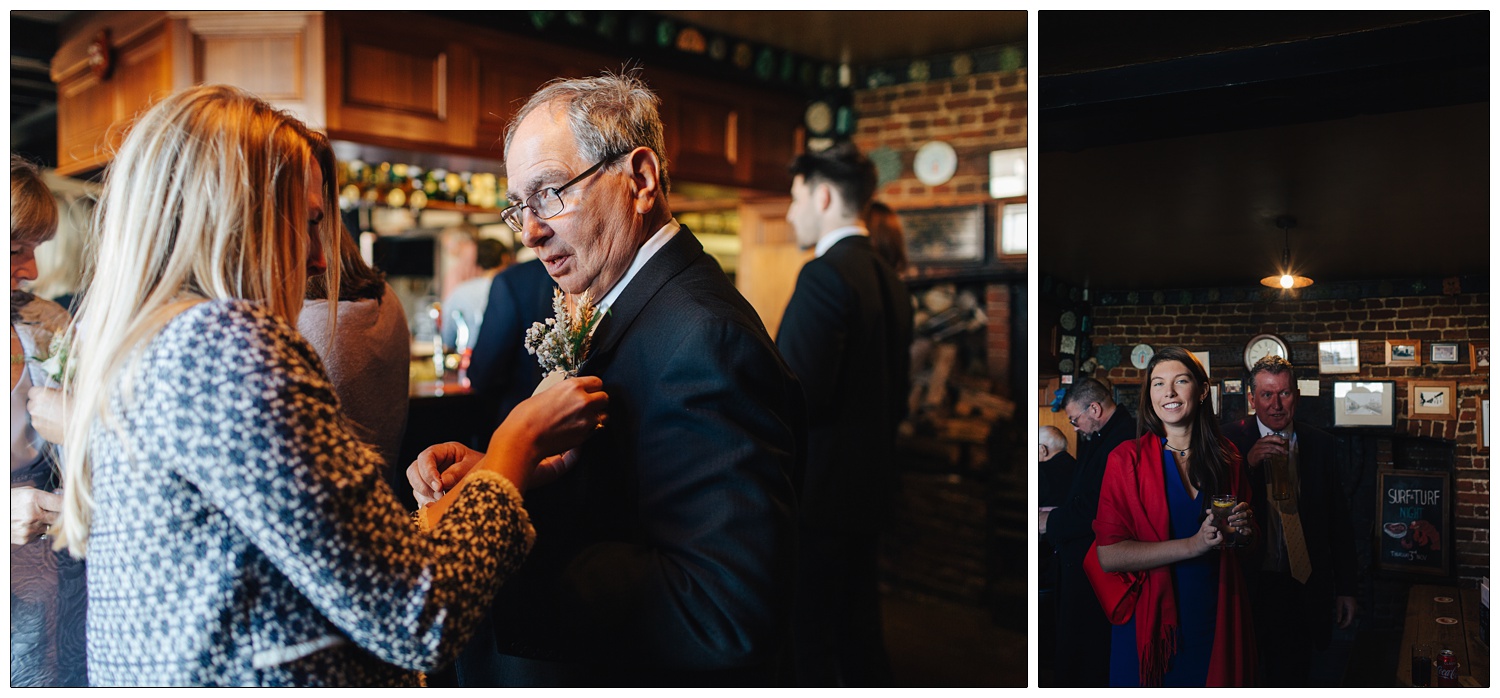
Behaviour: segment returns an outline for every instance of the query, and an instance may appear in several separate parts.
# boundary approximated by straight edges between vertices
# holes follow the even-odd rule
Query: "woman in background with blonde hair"
[[[37,361],[48,355],[54,334],[63,332],[69,319],[64,308],[21,289],[21,283],[37,279],[35,248],[53,237],[58,221],[57,205],[35,166],[12,154],[11,161],[11,403],[11,606],[11,686],[86,686],[84,627],[86,608],[83,564],[52,549],[45,535],[58,516],[63,498],[55,491],[60,483],[55,448],[40,435],[26,403],[32,387],[46,387],[51,379]]]
[[[378,453],[348,433],[320,360],[295,330],[308,273],[327,269],[328,296],[338,297],[338,265],[325,265],[322,250],[336,259],[340,242],[333,223],[334,184],[313,154],[317,137],[296,119],[235,88],[204,85],[168,97],[145,113],[131,129],[110,167],[98,212],[99,262],[79,311],[66,431],[65,491],[58,543],[89,562],[89,676],[94,685],[409,685],[456,654],[488,607],[492,592],[526,555],[534,536],[519,497],[540,460],[578,444],[600,421],[605,400],[598,379],[574,379],[527,402],[496,430],[479,478],[469,477],[446,496],[432,530],[419,534],[384,480]]]

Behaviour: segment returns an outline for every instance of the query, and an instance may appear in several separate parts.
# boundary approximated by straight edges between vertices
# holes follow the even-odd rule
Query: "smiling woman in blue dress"
[[[1250,684],[1254,674],[1254,648],[1243,578],[1235,549],[1214,549],[1225,537],[1205,515],[1215,495],[1233,494],[1237,501],[1227,525],[1248,539],[1254,537],[1245,469],[1236,448],[1221,434],[1212,409],[1206,370],[1192,353],[1179,347],[1167,347],[1155,354],[1146,367],[1147,389],[1142,391],[1137,415],[1140,438],[1121,444],[1109,455],[1094,526],[1100,568],[1140,587],[1127,618],[1116,618],[1111,645],[1110,683],[1115,686],[1229,686]]]
[[[597,379],[575,379],[524,403],[495,432],[479,478],[470,475],[444,499],[445,512],[430,531],[418,532],[382,477],[380,455],[350,434],[320,360],[295,330],[308,272],[327,271],[329,296],[338,296],[338,265],[326,266],[324,251],[337,255],[333,183],[312,154],[319,136],[282,111],[231,87],[191,87],[160,102],[134,123],[107,174],[98,215],[98,266],[78,316],[65,444],[84,444],[67,450],[59,546],[88,559],[90,682],[96,685],[409,685],[456,655],[486,610],[495,589],[526,555],[534,535],[519,496],[541,459],[577,445],[598,424],[606,401]]]

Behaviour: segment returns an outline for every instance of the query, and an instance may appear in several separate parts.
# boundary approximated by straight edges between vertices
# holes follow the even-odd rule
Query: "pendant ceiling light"
[[[1277,274],[1263,278],[1261,282],[1264,286],[1281,289],[1298,289],[1313,285],[1313,280],[1308,277],[1299,275],[1291,269],[1290,261],[1289,230],[1296,225],[1296,219],[1287,215],[1277,216],[1275,222],[1276,226],[1281,229],[1284,235],[1284,244],[1280,267]]]

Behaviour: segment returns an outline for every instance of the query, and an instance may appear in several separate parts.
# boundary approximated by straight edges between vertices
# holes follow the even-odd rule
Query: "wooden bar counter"
[[[1411,649],[1416,642],[1428,643],[1434,660],[1443,649],[1452,650],[1459,663],[1458,679],[1460,687],[1489,687],[1489,647],[1479,640],[1478,633],[1481,615],[1486,612],[1477,589],[1466,589],[1445,585],[1414,585],[1410,591],[1396,677],[1399,686],[1411,687]],[[1437,686],[1437,676],[1435,668],[1431,680],[1432,686]]]

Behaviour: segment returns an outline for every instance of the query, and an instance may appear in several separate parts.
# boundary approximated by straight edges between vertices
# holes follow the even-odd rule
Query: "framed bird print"
[[[1421,379],[1411,381],[1408,386],[1408,419],[1456,419],[1457,390],[1455,381],[1438,381]]]

